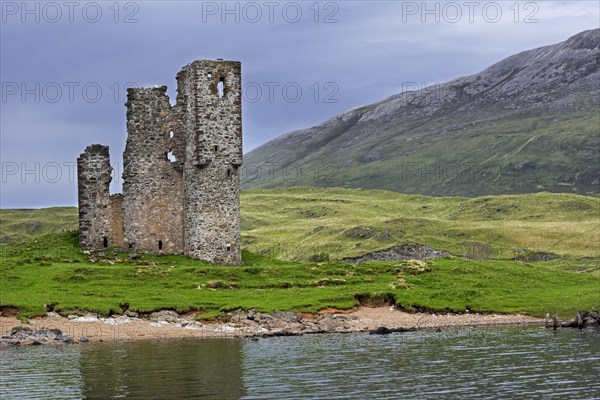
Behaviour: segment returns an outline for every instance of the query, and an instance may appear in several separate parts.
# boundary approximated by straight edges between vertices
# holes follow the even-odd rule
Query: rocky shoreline
[[[152,340],[192,337],[199,338],[219,338],[289,336],[323,333],[340,333],[369,332],[373,334],[384,334],[422,329],[440,329],[452,327],[486,326],[491,325],[543,324],[545,320],[517,314],[480,314],[476,313],[454,314],[410,313],[398,310],[393,307],[361,307],[350,311],[336,310],[323,310],[316,314],[311,314],[277,311],[272,314],[257,312],[253,310],[233,312],[217,320],[196,321],[196,314],[190,313],[181,315],[172,310],[164,310],[141,316],[133,311],[123,315],[104,318],[94,314],[62,316],[52,312],[42,317],[33,318],[26,323],[20,321],[13,317],[0,317],[0,328],[2,335],[0,346],[4,348],[23,345],[51,345],[103,341]]]

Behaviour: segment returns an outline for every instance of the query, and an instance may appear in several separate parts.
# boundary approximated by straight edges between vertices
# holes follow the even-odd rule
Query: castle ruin
[[[137,252],[172,254],[183,254],[213,263],[235,265],[241,265],[240,225],[240,168],[242,160],[241,63],[236,61],[198,60],[187,65],[178,73],[176,105],[171,106],[165,86],[127,89],[127,142],[123,157],[123,194],[110,195],[111,169],[108,146],[95,144],[87,147],[77,161],[78,179],[79,229],[80,247],[85,250],[101,250],[109,247],[126,249]]]

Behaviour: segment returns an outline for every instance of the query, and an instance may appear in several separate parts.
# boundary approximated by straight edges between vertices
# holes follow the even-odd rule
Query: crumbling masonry
[[[241,69],[240,62],[217,60],[197,60],[184,67],[177,76],[177,92],[176,105],[172,107],[166,92],[167,86],[129,89],[127,103],[127,126],[128,136],[123,158],[123,194],[110,195],[111,170],[108,146],[95,144],[87,147],[78,159],[79,235],[81,249],[86,250],[101,250],[108,247],[122,248],[137,252],[174,254],[179,253],[214,263],[239,265],[241,261],[240,233],[239,174],[242,160]]]

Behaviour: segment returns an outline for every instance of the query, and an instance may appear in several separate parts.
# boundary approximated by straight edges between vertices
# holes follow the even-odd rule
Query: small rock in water
[[[370,334],[377,335],[386,335],[392,333],[392,332],[393,331],[386,327],[380,327],[370,332]]]

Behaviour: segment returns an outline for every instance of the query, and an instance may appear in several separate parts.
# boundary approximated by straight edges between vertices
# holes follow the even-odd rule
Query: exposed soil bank
[[[379,307],[373,308],[361,307],[351,311],[325,310],[316,315],[288,312],[276,312],[272,315],[250,311],[233,313],[221,321],[195,321],[193,315],[181,316],[171,311],[162,311],[151,314],[149,319],[123,316],[107,318],[99,318],[94,315],[62,317],[52,312],[47,316],[31,319],[28,323],[24,323],[13,317],[0,317],[0,329],[3,335],[0,343],[3,347],[16,345],[73,343],[91,341],[152,340],[159,339],[192,337],[203,338],[277,336],[317,333],[339,333],[364,332],[385,333],[426,328],[436,328],[516,324],[543,324],[545,320],[517,314],[444,314],[410,313],[399,311],[392,307]]]

